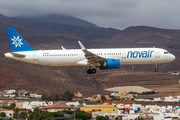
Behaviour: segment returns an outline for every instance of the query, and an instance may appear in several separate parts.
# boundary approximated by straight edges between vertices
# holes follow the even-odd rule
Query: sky
[[[0,13],[6,16],[12,17],[25,16],[32,16],[36,15],[40,16],[52,14],[60,14],[73,16],[87,21],[95,24],[100,27],[104,27],[109,28],[109,27],[118,29],[122,30],[128,27],[133,26],[150,26],[159,28],[172,29],[180,29],[180,0],[0,0]]]

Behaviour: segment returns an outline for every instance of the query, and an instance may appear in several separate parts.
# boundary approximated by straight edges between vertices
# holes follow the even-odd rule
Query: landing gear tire
[[[157,65],[157,63],[154,63],[155,67],[155,72],[158,72],[159,71]]]
[[[92,68],[94,69],[88,69],[87,72],[89,74],[95,74],[96,73],[96,69]]]
[[[88,74],[91,74],[92,72],[91,68],[90,70],[89,68],[87,71]]]
[[[94,75],[96,73],[96,69],[92,69],[91,71]]]
[[[156,67],[155,72],[158,72],[158,69]]]

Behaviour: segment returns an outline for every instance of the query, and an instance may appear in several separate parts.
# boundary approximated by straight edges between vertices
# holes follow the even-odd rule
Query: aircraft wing
[[[88,60],[88,64],[99,63],[101,63],[106,60],[106,59],[95,54],[89,51],[84,47],[80,41],[78,41],[80,46],[82,50],[85,54],[85,56]]]

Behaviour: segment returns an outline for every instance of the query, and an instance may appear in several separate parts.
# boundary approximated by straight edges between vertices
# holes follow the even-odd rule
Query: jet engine
[[[112,59],[104,61],[104,63],[100,66],[100,70],[111,69],[119,68],[120,66],[120,60],[118,59]]]

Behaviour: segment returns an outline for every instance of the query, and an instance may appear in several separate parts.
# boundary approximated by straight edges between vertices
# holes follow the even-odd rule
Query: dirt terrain
[[[103,89],[108,88],[115,86],[142,86],[159,92],[159,94],[155,94],[155,96],[174,95],[180,95],[180,91],[178,90],[180,86],[177,81],[179,77],[165,73],[158,72],[158,73],[153,72],[141,71],[142,72],[137,71],[133,71],[125,69],[121,69],[104,71],[97,70],[97,74],[93,75],[89,75],[86,73],[87,67],[50,67],[31,64],[26,63],[13,60],[1,56],[0,61],[0,74],[1,78],[0,79],[1,83],[0,88],[1,90],[8,89],[26,89],[34,92],[43,93],[50,93],[48,94],[57,93],[62,93],[66,90],[83,93],[84,96],[90,96],[96,94],[111,94]]]
[[[75,92],[81,92],[85,96],[90,96],[96,94],[111,94],[103,89],[115,86],[142,86],[159,92],[159,94],[154,94],[153,96],[159,96],[180,95],[179,85],[177,81],[180,79],[180,77],[178,76],[168,74],[169,71],[180,71],[180,30],[170,30],[143,26],[129,27],[122,31],[113,29],[91,28],[85,28],[69,25],[67,26],[56,23],[46,22],[37,21],[31,21],[19,18],[10,18],[0,16],[0,83],[0,90],[9,89],[25,89],[39,93],[46,93],[50,94],[55,93],[61,93],[67,90]],[[134,65],[134,72],[129,65],[124,66],[122,65],[120,69],[108,70],[102,70],[97,69],[97,73],[94,75],[88,75],[86,72],[88,68],[86,67],[52,67],[30,64],[5,58],[3,54],[7,52],[11,52],[11,50],[6,31],[7,27],[12,27],[16,29],[34,49],[61,49],[61,45],[67,49],[74,48],[80,48],[77,41],[80,40],[86,48],[114,48],[143,47],[158,47],[166,49],[171,53],[175,55],[176,57],[175,61],[165,64],[158,64],[159,72],[157,73],[154,72],[154,65]],[[151,97],[152,96],[145,96],[146,97]]]

